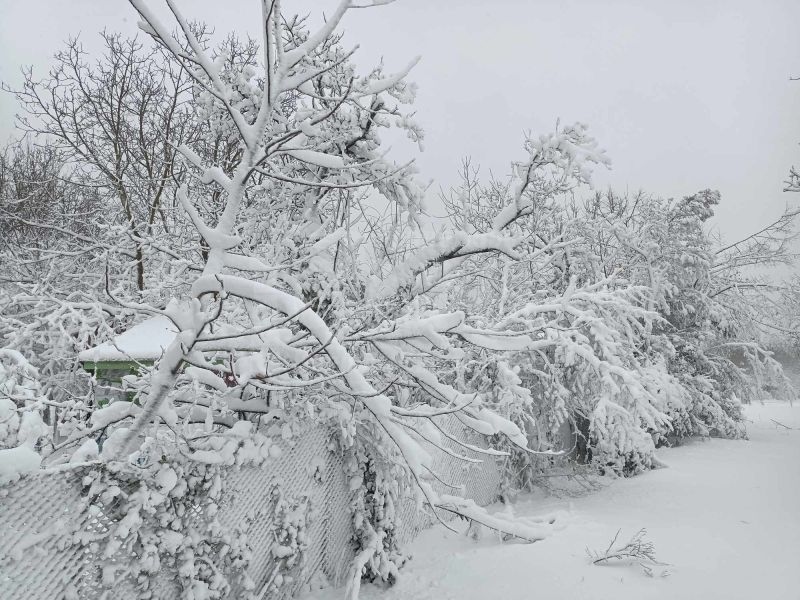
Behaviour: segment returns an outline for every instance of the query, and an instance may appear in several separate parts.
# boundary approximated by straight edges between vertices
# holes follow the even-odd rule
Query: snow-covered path
[[[364,585],[361,596],[363,600],[479,600],[554,599],[586,600],[667,599],[674,600],[800,599],[800,407],[770,404],[747,408],[749,441],[712,440],[659,451],[660,458],[670,466],[632,479],[615,481],[600,491],[575,499],[529,498],[515,505],[515,513],[533,515],[559,510],[567,511],[565,528],[544,541],[529,545],[501,542],[488,533],[479,542],[439,527],[424,532],[412,546],[413,560],[402,572],[399,584],[388,590]],[[671,564],[667,577],[648,577],[637,564],[591,565],[584,548],[604,549],[619,527],[625,539],[644,527],[655,546],[657,559]],[[329,590],[319,598],[342,598],[342,591]],[[799,429],[789,430],[774,424],[770,418]]]

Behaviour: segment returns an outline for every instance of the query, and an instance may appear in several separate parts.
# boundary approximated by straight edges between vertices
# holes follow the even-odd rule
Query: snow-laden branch
[[[418,277],[435,265],[438,269],[428,287],[458,268],[467,257],[478,254],[497,253],[504,254],[512,260],[522,260],[522,254],[517,250],[527,237],[509,234],[506,230],[518,219],[531,215],[535,207],[556,195],[567,191],[577,184],[589,184],[591,180],[590,165],[595,164],[609,165],[610,161],[594,139],[587,134],[585,126],[580,123],[534,139],[530,137],[526,140],[526,148],[529,154],[528,160],[515,166],[517,182],[514,188],[512,202],[499,211],[492,223],[492,231],[484,233],[469,230],[454,232],[444,239],[425,246],[394,267],[387,277],[373,279],[368,289],[369,298],[376,299],[388,298],[400,289],[412,287]],[[530,187],[536,181],[538,185]]]

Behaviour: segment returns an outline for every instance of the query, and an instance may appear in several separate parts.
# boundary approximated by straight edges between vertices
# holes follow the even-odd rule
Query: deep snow
[[[731,600],[765,598],[784,600],[800,598],[800,407],[773,403],[746,407],[749,441],[699,440],[657,452],[668,466],[631,479],[604,481],[603,489],[577,498],[526,497],[513,506],[517,515],[533,515],[562,510],[565,527],[546,540],[533,544],[504,543],[487,531],[478,542],[438,526],[422,533],[412,545],[413,560],[402,570],[398,584],[388,590],[368,584],[362,587],[361,600],[466,600],[519,599],[622,600],[671,599]],[[644,526],[648,539],[654,543],[657,558],[671,566],[656,568],[651,578],[635,562],[593,567],[585,548],[603,550],[619,528],[626,539]],[[342,598],[342,590],[326,590],[310,595],[316,600]],[[771,418],[794,429],[787,429],[772,422]]]

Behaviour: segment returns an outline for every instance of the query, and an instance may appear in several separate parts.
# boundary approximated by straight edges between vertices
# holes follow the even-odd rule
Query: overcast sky
[[[417,158],[423,176],[445,186],[453,181],[462,156],[471,156],[485,173],[506,174],[511,160],[521,158],[522,132],[551,130],[556,122],[584,121],[613,159],[613,170],[596,174],[597,184],[678,197],[707,187],[720,189],[724,198],[716,224],[727,238],[737,237],[779,215],[787,203],[799,204],[800,198],[780,191],[790,165],[800,163],[800,82],[789,82],[790,75],[800,75],[800,2],[796,0],[398,0],[394,4],[376,9],[352,11],[345,19],[346,42],[360,45],[358,63],[367,65],[383,57],[390,72],[400,68],[418,54],[423,58],[410,77],[419,84],[417,118],[426,131],[425,151]],[[134,33],[136,18],[125,0],[0,0],[0,79],[12,85],[19,84],[19,65],[30,64],[43,75],[52,55],[68,36],[79,34],[89,49],[98,48],[96,33],[103,28]],[[178,0],[186,15],[214,23],[218,32],[247,31],[259,16],[256,0]],[[0,93],[0,138],[8,138],[17,108],[13,98]],[[336,4],[331,0],[284,1],[285,12],[328,11]],[[413,152],[410,147],[398,146],[398,160]]]

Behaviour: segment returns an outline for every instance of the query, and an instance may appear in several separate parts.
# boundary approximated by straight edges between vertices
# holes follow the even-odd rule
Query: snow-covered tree
[[[457,377],[482,390],[493,390],[502,413],[512,418],[534,441],[535,446],[555,453],[566,450],[563,427],[567,423],[583,453],[588,447],[597,465],[606,470],[632,474],[653,465],[653,434],[665,436],[673,425],[668,413],[683,410],[683,393],[677,381],[663,370],[663,358],[653,333],[663,319],[653,308],[652,292],[646,285],[633,283],[614,271],[593,271],[594,250],[585,243],[585,222],[570,209],[570,200],[581,180],[545,172],[534,172],[526,196],[532,210],[514,223],[515,230],[543,249],[520,261],[491,257],[462,274],[469,284],[452,286],[450,300],[471,307],[495,328],[528,332],[536,342],[528,348],[523,343],[501,355],[480,352],[461,363]],[[468,222],[479,228],[491,226],[493,207],[503,206],[513,187],[496,181],[484,186],[466,181],[446,202],[457,224]],[[512,471],[522,479],[515,484],[530,485],[538,464],[528,452],[516,457]]]
[[[530,163],[514,202],[500,211],[492,232],[457,235],[410,250],[404,260],[371,274],[364,272],[360,243],[385,244],[402,219],[416,227],[422,195],[409,166],[392,164],[381,151],[378,129],[394,123],[418,140],[421,134],[402,107],[413,99],[413,88],[404,79],[411,65],[389,75],[380,68],[358,77],[334,29],[353,3],[344,0],[315,32],[301,20],[282,17],[279,2],[264,3],[259,61],[231,61],[224,47],[217,54],[208,48],[173,3],[169,3],[178,33],[160,23],[143,1],[131,2],[142,18],[142,27],[192,80],[193,101],[206,136],[223,136],[236,150],[221,156],[209,151],[209,137],[176,146],[187,178],[174,189],[185,222],[175,243],[161,248],[184,259],[182,273],[190,274],[187,241],[196,240],[199,273],[158,290],[173,295],[164,307],[156,294],[136,294],[114,285],[115,272],[105,274],[105,290],[115,304],[130,312],[167,317],[179,332],[149,377],[139,379],[139,403],[117,402],[93,413],[89,422],[57,445],[52,462],[65,461],[76,448],[82,457],[98,455],[87,445],[100,430],[108,433],[100,458],[136,461],[140,469],[157,469],[151,457],[187,455],[190,462],[230,463],[246,431],[261,440],[254,426],[264,418],[290,423],[299,417],[338,420],[346,432],[354,426],[353,451],[374,466],[383,463],[375,479],[389,482],[389,489],[413,488],[432,509],[453,512],[526,539],[539,539],[543,529],[496,519],[467,500],[436,492],[432,483],[439,478],[418,441],[425,439],[442,446],[429,424],[436,415],[457,414],[465,425],[483,433],[504,435],[523,449],[528,441],[513,423],[493,412],[480,394],[466,394],[438,378],[433,368],[438,360],[456,360],[459,352],[450,339],[489,347],[508,333],[476,329],[462,311],[429,310],[419,298],[433,281],[430,271],[453,272],[475,253],[500,253],[521,257],[527,242],[508,228],[532,208],[522,192],[531,184],[534,169],[585,179],[585,164],[597,161],[599,154],[580,126],[529,142]],[[363,520],[359,533],[365,556],[390,556],[392,548],[378,522]],[[360,189],[376,190],[392,207],[395,219],[373,231]],[[367,559],[385,577],[392,572],[393,559]],[[166,424],[162,436],[144,436],[153,422]],[[386,365],[405,381],[385,381],[386,371]],[[407,403],[406,380],[420,393]],[[510,332],[523,343],[533,343],[525,333]],[[143,235],[133,228],[135,247]],[[376,350],[380,358],[374,363],[369,355]],[[134,247],[134,265],[142,264]]]
[[[743,435],[739,404],[765,392],[783,394],[790,393],[779,367],[762,346],[763,331],[773,317],[759,308],[769,305],[767,293],[776,289],[764,275],[764,268],[790,261],[787,244],[796,212],[788,211],[774,223],[733,244],[725,244],[711,235],[707,223],[720,199],[719,193],[707,190],[680,200],[665,200],[640,193],[631,198],[621,197],[611,192],[596,195],[583,206],[587,227],[586,239],[591,245],[595,258],[593,269],[605,273],[615,270],[632,280],[647,285],[652,293],[652,308],[660,313],[664,320],[655,332],[660,339],[667,370],[680,380],[682,387],[690,396],[686,414],[675,415],[674,436],[710,433],[727,436]]]
[[[737,394],[764,386],[764,376],[780,374],[756,337],[759,315],[749,309],[749,292],[763,288],[744,269],[781,259],[791,216],[737,244],[723,246],[710,236],[705,225],[720,195],[706,191],[676,201],[600,194],[583,203],[572,201],[590,185],[591,169],[609,161],[582,123],[528,138],[508,181],[481,184],[466,165],[464,183],[445,199],[451,222],[432,232],[413,164],[396,164],[387,155],[379,133],[393,126],[421,144],[423,133],[412,117],[415,86],[406,80],[415,61],[390,73],[382,65],[360,74],[338,29],[349,10],[385,3],[344,0],[319,24],[282,13],[280,0],[263,0],[259,41],[229,37],[214,46],[209,29],[189,22],[173,0],[166,0],[170,23],[161,23],[145,0],[129,0],[153,45],[106,34],[106,55],[91,66],[75,41],[60,55],[48,80],[27,79],[18,95],[27,110],[22,126],[50,151],[21,149],[0,165],[1,227],[14,241],[3,245],[0,330],[12,368],[5,366],[4,451],[39,452],[48,465],[102,461],[86,486],[98,502],[114,502],[121,482],[143,484],[123,501],[124,519],[110,544],[125,545],[142,558],[137,570],[145,593],[162,560],[175,561],[177,545],[193,558],[181,570],[184,588],[219,596],[233,585],[206,564],[214,545],[171,535],[172,552],[163,551],[163,523],[181,523],[181,512],[197,505],[214,515],[222,469],[270,457],[272,431],[290,432],[306,420],[333,424],[357,492],[353,515],[358,554],[351,573],[351,596],[357,593],[362,574],[392,581],[404,559],[394,535],[399,497],[413,493],[435,515],[450,512],[529,541],[542,538],[550,529],[491,515],[469,500],[441,491],[453,487],[436,470],[424,445],[430,443],[458,461],[475,462],[463,452],[509,457],[509,487],[532,485],[542,462],[577,451],[603,471],[630,475],[656,465],[655,444],[692,434],[742,435]],[[177,334],[155,365],[124,381],[136,398],[99,407],[57,378],[76,367],[67,357],[145,317],[169,322]],[[457,440],[441,426],[445,417],[492,440],[487,448]],[[42,414],[58,435],[28,436],[23,416]],[[242,574],[248,549],[236,543],[225,559]],[[230,543],[212,517],[203,533],[215,542]],[[38,206],[67,217],[65,226],[52,227]],[[17,403],[23,371],[32,382]],[[280,499],[285,516],[292,513],[290,499]]]

